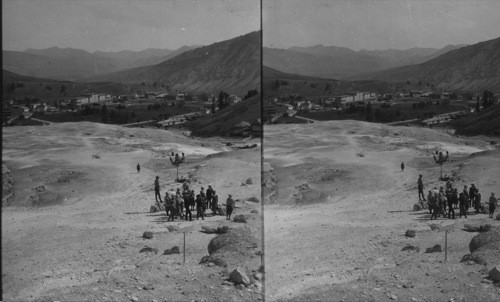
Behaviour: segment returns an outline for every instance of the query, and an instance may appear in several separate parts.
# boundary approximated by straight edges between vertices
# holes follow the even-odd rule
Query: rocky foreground
[[[219,139],[200,140],[189,137],[186,133],[149,129],[132,129],[92,123],[69,123],[40,127],[12,127],[3,129],[3,173],[9,173],[11,180],[2,185],[9,186],[11,195],[2,195],[2,278],[3,300],[8,301],[261,301],[263,283],[260,187],[260,148],[242,149],[229,147]],[[222,216],[209,215],[203,220],[167,222],[166,212],[149,212],[154,202],[153,182],[156,175],[160,176],[161,194],[181,186],[175,182],[175,167],[171,165],[168,156],[172,152],[185,152],[186,162],[179,167],[180,177],[188,180],[190,185],[196,192],[210,184],[217,190],[220,204],[224,204],[229,193],[236,201],[236,209],[231,221]],[[186,233],[186,264],[183,260],[183,234],[176,231],[192,225],[192,230]],[[143,166],[139,174],[135,168],[138,162]],[[237,141],[231,141],[234,147],[242,144]],[[244,144],[259,143],[251,141]]]
[[[500,220],[488,218],[488,214],[475,214],[471,208],[467,219],[458,217],[454,220],[440,217],[431,221],[429,210],[413,208],[418,201],[417,188],[418,175],[422,173],[426,192],[435,187],[445,186],[445,182],[439,180],[440,169],[431,156],[437,150],[450,152],[450,160],[443,165],[443,173],[452,176],[452,184],[461,191],[464,185],[475,184],[479,189],[485,203],[491,192],[500,193],[500,152],[497,139],[488,137],[459,137],[442,130],[407,127],[397,127],[353,121],[343,121],[296,125],[276,125],[264,127],[264,172],[266,272],[266,301],[500,301],[500,283],[489,273],[500,265],[500,250],[497,235],[500,225]],[[471,243],[477,235],[489,237],[487,244],[477,247]],[[400,167],[401,162],[406,164],[403,172]]]

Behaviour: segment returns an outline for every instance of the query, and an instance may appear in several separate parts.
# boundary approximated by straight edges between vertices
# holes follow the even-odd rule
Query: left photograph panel
[[[163,1],[145,0],[60,1],[56,0],[24,1],[2,1],[2,214],[2,301],[263,301],[263,255],[261,183],[261,17],[260,0]]]

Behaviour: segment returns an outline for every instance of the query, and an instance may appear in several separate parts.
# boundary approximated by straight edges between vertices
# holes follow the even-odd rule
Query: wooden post
[[[447,260],[447,238],[448,230],[446,230],[445,233],[445,263]]]
[[[177,233],[183,233],[183,261],[185,264],[185,260],[186,244],[186,233],[193,230],[193,225],[183,228],[177,230]]]

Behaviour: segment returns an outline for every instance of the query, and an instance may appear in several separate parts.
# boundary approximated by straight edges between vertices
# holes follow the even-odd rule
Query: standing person
[[[453,194],[452,194],[454,206],[456,208],[458,208],[459,201],[458,190],[459,189],[455,188],[453,190]]]
[[[201,187],[199,195],[200,195],[203,200],[204,204],[203,209],[203,211],[205,211],[207,207],[206,200],[206,195],[204,189],[204,187]]]
[[[196,197],[196,207],[197,215],[197,219],[198,221],[201,215],[202,220],[204,220],[203,209],[204,205],[204,201],[200,194],[199,193]]]
[[[176,206],[178,213],[180,219],[182,219],[184,215],[183,214],[184,202],[181,195],[179,187],[176,192],[175,199]]]
[[[165,210],[168,217],[169,215],[171,202],[169,192],[168,194],[168,190],[165,195],[164,200]]]
[[[195,210],[196,204],[195,193],[193,189],[189,192],[190,194],[190,198],[191,198],[193,202],[191,204],[191,209],[192,211]]]
[[[495,197],[494,193],[492,192],[490,197],[489,200],[489,218],[493,218],[494,213],[497,205],[497,199]]]
[[[139,162],[136,167],[137,168],[137,172],[140,173],[140,169],[141,169]]]
[[[436,201],[435,200],[433,194],[434,193],[430,190],[429,189],[428,196],[428,200],[427,198],[428,203],[428,207],[430,214],[433,214],[433,210],[435,205],[434,205]]]
[[[475,196],[477,192],[477,187],[476,189],[475,184],[471,184],[471,186],[469,190],[469,195],[468,197],[470,201],[470,206],[474,206],[472,207],[476,208],[475,203]]]
[[[443,187],[440,187],[440,189],[438,197],[440,208],[441,211],[444,219],[446,216],[446,212],[447,200],[444,191]]]
[[[186,194],[186,196],[184,199],[185,212],[185,216],[186,222],[188,219],[188,215],[189,217],[189,221],[192,221],[192,217],[191,206],[192,202],[190,194]]]
[[[448,219],[455,219],[455,214],[453,206],[453,202],[454,203],[452,194],[451,192],[447,198],[448,212]]]
[[[468,199],[467,198],[463,192],[461,192],[459,198],[459,209],[460,207],[459,214],[459,218],[461,218],[463,214],[464,215],[466,219],[467,217]]]
[[[218,212],[218,196],[215,190],[213,191],[212,202],[212,209],[213,215],[216,215]]]
[[[227,217],[226,215],[227,220],[229,220],[231,219],[231,215],[234,209],[235,203],[236,202],[232,199],[232,195],[230,194],[228,194],[228,197],[226,201],[226,211]]]
[[[477,188],[475,195],[475,205],[476,213],[480,213],[481,211],[481,194]]]
[[[471,202],[469,196],[469,192],[467,188],[467,185],[464,185],[463,194],[466,199],[467,199],[468,209],[471,205]]]
[[[169,198],[169,202],[168,209],[169,207],[170,214],[167,221],[170,221],[171,218],[173,222],[174,221],[177,211],[175,199],[176,198],[172,196]]]
[[[404,168],[405,168],[404,162],[402,162],[401,165],[401,171],[404,172]]]
[[[155,194],[155,199],[157,203],[158,201],[159,198],[160,202],[162,202],[161,195],[160,196],[160,191],[159,176],[156,176],[154,184]]]
[[[437,220],[437,216],[440,210],[439,209],[439,203],[438,198],[436,193],[429,191],[429,196],[428,196],[431,212],[431,219],[432,221],[433,217]]]
[[[209,185],[207,191],[206,190],[206,195],[208,207],[209,208],[211,209],[212,208],[212,204],[213,190],[211,186],[212,185]]]
[[[426,201],[424,193],[424,188],[422,178],[422,174],[420,174],[418,180],[418,193],[419,201]],[[422,200],[421,198],[422,195]]]

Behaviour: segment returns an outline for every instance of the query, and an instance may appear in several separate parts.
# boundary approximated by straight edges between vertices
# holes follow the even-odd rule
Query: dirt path
[[[468,243],[475,234],[461,231],[463,224],[475,220],[498,224],[482,214],[474,215],[467,219],[432,221],[440,225],[456,224],[457,231],[449,234],[449,262],[443,263],[444,254],[424,254],[423,250],[436,244],[444,245],[444,232],[431,231],[428,211],[412,212],[413,204],[418,201],[416,189],[418,174],[423,173],[426,189],[445,184],[436,180],[440,169],[434,164],[429,151],[440,147],[451,151],[453,159],[443,167],[449,173],[454,170],[464,177],[467,184],[474,180],[484,195],[492,191],[500,192],[500,183],[491,180],[500,177],[500,170],[492,168],[494,163],[500,165],[497,150],[486,142],[460,139],[435,130],[398,127],[344,121],[295,126],[270,126],[265,128],[264,153],[265,161],[272,165],[278,178],[276,203],[265,207],[266,283],[266,298],[270,301],[295,299],[299,301],[318,299],[324,301],[394,300],[392,296],[405,301],[435,301],[427,290],[429,285],[439,281],[444,291],[436,290],[436,299],[441,301],[462,295],[468,300],[479,295],[489,302],[492,297],[500,297],[498,288],[490,285],[485,289],[479,286],[482,273],[475,267],[459,263],[462,256],[468,253]],[[436,276],[447,271],[460,278],[460,282],[444,281]],[[470,152],[495,149],[493,154],[485,157],[467,158]],[[407,244],[419,245],[420,254],[409,254],[400,250]],[[404,237],[406,229],[414,229],[418,234],[416,238]],[[469,278],[474,279],[474,288],[462,286]],[[329,196],[312,203],[308,196],[322,196]],[[405,161],[406,168],[402,173],[399,164]],[[457,285],[462,288],[445,291]],[[428,276],[434,270],[440,274]],[[465,167],[475,167],[468,171]]]

